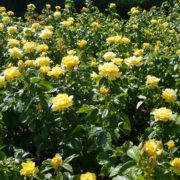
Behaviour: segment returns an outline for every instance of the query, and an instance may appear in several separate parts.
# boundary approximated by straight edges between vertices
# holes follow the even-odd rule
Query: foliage
[[[34,5],[30,4],[25,15],[25,20],[13,16],[13,12],[6,12],[5,8],[0,7],[0,65],[0,139],[0,179],[79,179],[83,180],[84,177],[95,178],[94,172],[98,179],[104,178],[116,180],[121,179],[140,180],[163,179],[174,180],[179,179],[180,170],[179,131],[180,125],[179,106],[180,108],[179,95],[180,80],[179,75],[180,52],[179,41],[179,0],[172,5],[165,3],[159,8],[154,7],[147,11],[134,6],[129,12],[130,18],[126,20],[121,19],[117,13],[115,4],[110,4],[107,16],[103,14],[94,6],[90,0],[86,0],[86,7],[82,8],[80,13],[77,13],[72,0],[67,0],[65,8],[56,7],[55,9],[48,4],[39,16]]]

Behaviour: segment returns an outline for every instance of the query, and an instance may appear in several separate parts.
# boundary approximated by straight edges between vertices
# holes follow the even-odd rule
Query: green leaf
[[[122,164],[120,164],[114,168],[111,172],[109,176],[110,177],[112,177],[118,174],[119,171],[122,166]]]
[[[119,174],[123,174],[124,172],[125,171],[130,168],[136,166],[137,163],[133,160],[131,161],[129,161],[123,164],[120,169],[118,173]]]
[[[113,180],[128,180],[130,179],[124,176],[117,176],[112,179]]]
[[[62,167],[72,173],[73,173],[73,169],[71,165],[67,163],[63,163]]]
[[[68,163],[73,160],[73,159],[78,157],[80,155],[74,154],[68,157],[63,161],[65,164]]]
[[[137,146],[134,146],[127,151],[127,155],[138,162],[140,159],[141,155],[139,150]]]

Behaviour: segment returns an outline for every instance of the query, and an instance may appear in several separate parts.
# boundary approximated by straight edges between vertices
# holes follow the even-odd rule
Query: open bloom
[[[48,66],[51,62],[50,58],[48,57],[38,57],[35,62],[36,65],[39,66]]]
[[[66,94],[58,94],[57,96],[52,99],[52,107],[53,111],[62,111],[72,106],[73,104],[73,96],[69,96]]]
[[[15,66],[5,69],[3,73],[4,73],[5,78],[9,81],[15,79],[15,78],[20,76],[21,74],[17,67],[13,67]]]
[[[85,47],[87,45],[87,41],[85,40],[82,40],[78,41],[77,45],[81,48]]]
[[[175,91],[172,89],[166,88],[168,89],[166,89],[162,92],[162,96],[164,100],[165,98],[165,101],[169,102],[173,102],[176,101],[177,96]]]
[[[115,80],[115,79],[119,78],[121,73],[120,74],[119,69],[114,63],[110,62],[112,63],[106,63],[102,65],[99,65],[99,74],[102,76],[107,78],[111,80]]]
[[[157,109],[154,110],[152,114],[153,114],[156,121],[161,121],[166,122],[172,119],[173,118],[173,114],[171,110],[172,109],[168,109],[164,107]]]
[[[51,71],[48,72],[48,74],[49,76],[53,76],[57,78],[61,75],[64,74],[65,71],[63,71],[65,70],[60,67],[56,66],[57,67],[53,67],[51,70]]]
[[[69,69],[75,67],[76,65],[77,67],[80,62],[78,57],[74,55],[69,55],[67,56],[62,58],[61,64],[65,67]]]
[[[47,29],[42,30],[40,34],[40,37],[43,39],[50,39],[52,37],[53,33],[52,31],[46,28]]]
[[[162,142],[161,141],[157,141],[153,139],[146,141],[144,145],[144,149],[145,153],[149,156],[153,156],[160,155],[162,152]]]
[[[23,55],[23,54],[22,50],[16,47],[12,48],[11,47],[8,51],[10,56],[14,58],[18,58],[18,59],[22,57]]]
[[[31,161],[27,161],[26,163],[22,163],[22,169],[20,170],[20,174],[23,175],[31,175],[37,172],[37,168],[35,167],[35,163]]]
[[[142,57],[141,56],[137,57],[135,56],[133,56],[125,59],[125,63],[129,66],[140,66],[142,63]]]
[[[106,52],[103,56],[103,58],[107,61],[109,61],[116,57],[116,54],[112,52]]]
[[[81,174],[80,179],[81,180],[96,180],[96,175],[95,174],[90,172],[86,172],[85,174]]]
[[[154,76],[148,75],[146,78],[146,86],[153,88],[154,87],[158,86],[158,84],[160,80],[160,79]]]
[[[176,158],[174,159],[170,162],[171,166],[178,168],[180,168],[180,158]]]
[[[54,156],[51,160],[51,163],[54,168],[57,168],[61,166],[63,161],[62,162],[62,157],[58,154],[56,154],[55,157]]]
[[[169,140],[167,143],[168,149],[173,149],[175,146],[175,142],[173,140]]]

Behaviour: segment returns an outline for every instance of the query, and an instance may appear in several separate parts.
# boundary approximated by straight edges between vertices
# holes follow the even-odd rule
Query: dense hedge
[[[104,12],[110,2],[116,3],[118,6],[118,12],[124,17],[126,17],[127,12],[129,11],[131,7],[135,6],[139,6],[143,8],[148,9],[153,6],[159,6],[165,1],[172,2],[175,0],[93,0],[95,6],[96,4],[102,12],[103,10]],[[0,2],[0,6],[5,6],[8,10],[12,10],[19,16],[23,15],[26,9],[27,4],[29,3],[33,3],[37,6],[39,13],[46,3],[50,3],[52,6],[59,5],[64,6],[64,1],[66,0],[22,0],[1,0]],[[79,9],[84,5],[85,0],[75,0],[76,8]]]

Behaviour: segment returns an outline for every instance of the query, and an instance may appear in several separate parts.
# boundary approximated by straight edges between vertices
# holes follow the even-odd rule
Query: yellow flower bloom
[[[169,140],[167,143],[167,145],[169,149],[173,149],[175,146],[175,142],[173,140]]]
[[[35,163],[31,161],[27,161],[26,163],[22,163],[22,169],[20,170],[20,174],[23,175],[31,175],[37,172],[37,168],[35,167]]]
[[[55,11],[53,15],[55,18],[60,18],[61,17],[61,13],[59,11]]]
[[[32,29],[30,28],[24,28],[23,30],[23,34],[26,36],[31,36],[32,34]]]
[[[159,22],[159,20],[153,19],[150,21],[152,25],[158,24]]]
[[[116,43],[114,44],[122,43],[122,36],[117,35],[117,36],[108,37],[106,40],[107,43]]]
[[[54,168],[57,168],[61,166],[63,161],[62,162],[62,157],[58,154],[56,154],[54,158],[51,159],[51,163]]]
[[[128,38],[126,37],[123,37],[122,40],[123,43],[128,44],[132,41]]]
[[[81,40],[77,42],[77,45],[81,48],[85,47],[87,45],[87,41],[85,40]]]
[[[69,27],[72,23],[69,21],[64,21],[60,23],[63,27]]]
[[[36,29],[41,25],[38,23],[33,23],[31,27],[32,29]]]
[[[67,56],[62,58],[61,64],[65,67],[69,69],[75,67],[76,65],[77,67],[80,62],[78,57],[73,55],[69,55]]]
[[[3,31],[4,29],[4,24],[2,23],[0,23],[0,31]]]
[[[175,167],[176,168],[180,168],[180,158],[176,158],[174,159],[170,162],[171,166]]]
[[[59,6],[55,6],[56,11],[57,10],[60,10],[62,8]]]
[[[101,25],[97,22],[92,22],[91,25],[92,28],[97,29],[101,27]]]
[[[0,88],[3,87],[5,87],[7,83],[5,80],[5,77],[4,76],[0,76]]]
[[[14,34],[17,32],[17,27],[15,26],[11,26],[7,28],[8,33],[9,35]]]
[[[23,45],[23,49],[25,53],[30,53],[34,51],[36,46],[37,45],[33,42],[27,42]]]
[[[136,56],[132,56],[132,57],[127,58],[123,61],[129,66],[140,66],[142,63],[142,57],[141,56],[137,57]]]
[[[18,58],[18,59],[22,57],[23,55],[23,54],[22,50],[16,47],[12,48],[8,50],[10,56],[14,58]]]
[[[138,29],[138,25],[134,24],[132,26],[133,29]]]
[[[40,72],[44,74],[48,73],[51,69],[49,66],[41,66],[40,68]]]
[[[19,46],[20,44],[19,40],[13,39],[8,39],[8,46],[15,47],[15,46]]]
[[[143,43],[143,48],[147,48],[151,45],[149,43]]]
[[[116,8],[116,4],[114,3],[110,3],[109,8],[111,9],[115,9]]]
[[[35,65],[35,61],[33,60],[26,60],[24,64],[29,67],[34,67]]]
[[[146,86],[153,88],[154,87],[158,86],[158,84],[160,80],[160,79],[154,76],[148,75],[146,78]]]
[[[177,97],[176,92],[172,89],[166,88],[168,89],[165,89],[162,93],[162,97],[166,100],[164,101],[171,102],[175,102]]]
[[[102,65],[99,65],[99,74],[104,77],[105,77],[111,80],[115,80],[115,79],[119,78],[121,73],[120,73],[118,68],[115,64],[111,62],[112,63],[106,63]]]
[[[143,49],[136,49],[134,52],[134,56],[138,56],[138,57],[142,55],[143,53]]]
[[[153,139],[146,141],[144,145],[144,149],[145,153],[149,156],[153,156],[160,155],[162,152],[162,142],[161,141],[157,141]]]
[[[48,46],[45,44],[41,44],[37,46],[36,49],[39,53],[40,52],[47,51],[48,50]]]
[[[123,59],[119,58],[114,58],[111,60],[114,64],[118,65],[122,65],[123,61]]]
[[[46,4],[46,7],[47,9],[51,9],[51,5],[50,4]]]
[[[169,25],[169,23],[167,22],[163,23],[162,26],[163,28],[167,28]]]
[[[173,118],[173,114],[171,110],[172,109],[168,109],[164,107],[157,109],[154,110],[152,114],[153,114],[156,121],[159,121],[166,122],[172,119]]]
[[[54,67],[51,69],[52,70],[48,72],[49,77],[50,76],[53,76],[57,78],[61,75],[64,74],[65,71],[60,67],[56,66],[58,67]]]
[[[6,16],[2,18],[2,22],[6,24],[9,24],[11,21],[10,17]]]
[[[92,74],[90,75],[92,79],[97,79],[99,76],[96,72],[92,72],[94,73],[90,73]]]
[[[21,74],[17,67],[12,66],[12,67],[6,69],[6,71],[5,69],[3,73],[5,77],[8,81],[13,80],[15,78],[20,76]]]
[[[24,68],[24,64],[22,60],[19,60],[18,63],[18,68],[20,69]]]
[[[101,87],[99,91],[100,91],[101,94],[107,94],[109,90],[109,88],[103,87]]]
[[[35,62],[36,65],[39,66],[48,66],[51,62],[50,58],[45,56],[46,57],[38,57]]]
[[[81,180],[96,180],[96,175],[94,173],[88,172],[84,174],[81,174],[80,179]]]
[[[76,51],[74,50],[71,50],[67,51],[68,56],[69,55],[73,55],[76,54]]]
[[[109,61],[116,57],[116,54],[112,52],[106,52],[103,56],[103,58],[107,61]]]
[[[52,31],[48,29],[45,29],[41,31],[40,36],[42,39],[50,39],[52,37],[53,33]]]
[[[132,7],[130,11],[130,14],[134,15],[139,13],[139,11],[137,7]]]
[[[69,96],[66,94],[58,94],[57,96],[52,99],[52,107],[53,111],[62,111],[72,106],[73,104],[73,96]]]
[[[36,8],[34,4],[28,4],[27,9],[30,11],[36,10],[34,9]]]

